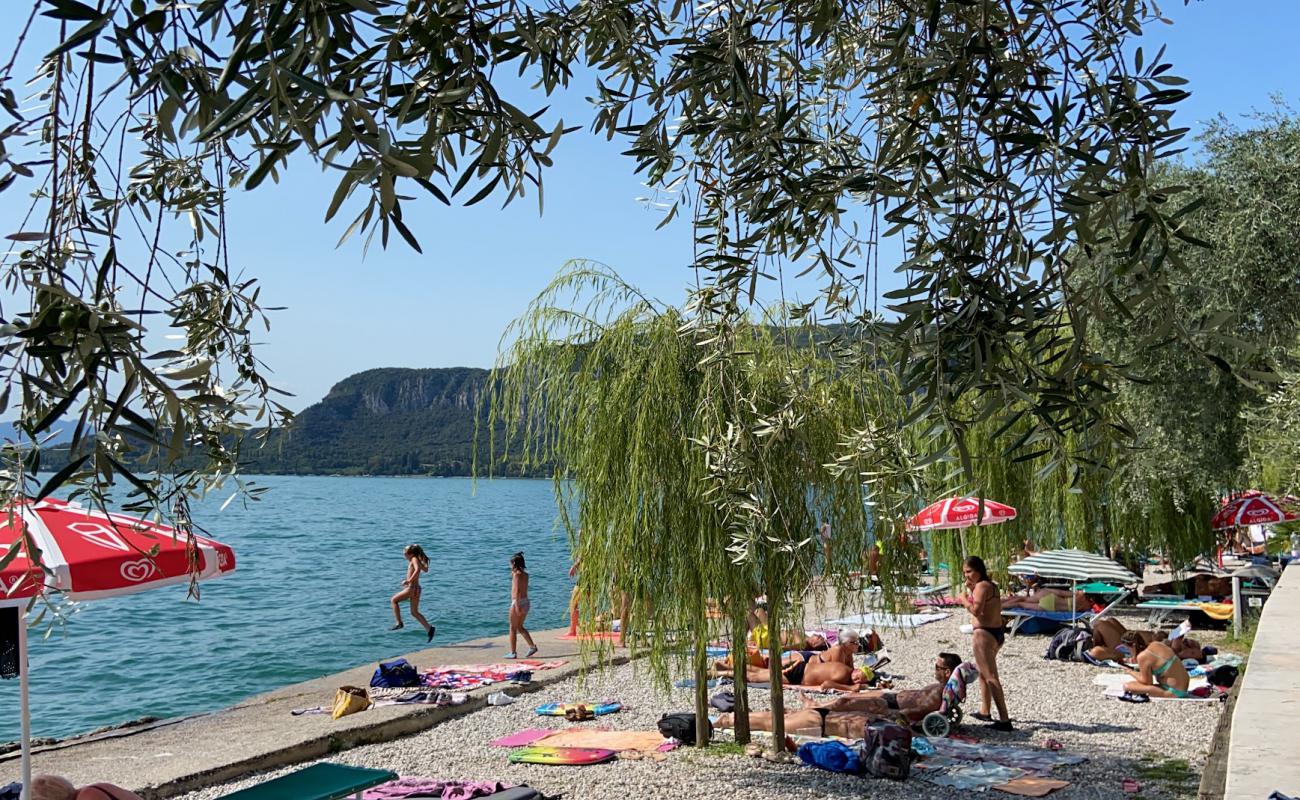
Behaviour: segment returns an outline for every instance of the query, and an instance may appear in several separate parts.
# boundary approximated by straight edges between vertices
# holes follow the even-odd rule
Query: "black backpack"
[[[675,739],[685,745],[694,745],[696,741],[696,714],[687,712],[678,712],[663,715],[658,723],[658,729],[665,738]],[[706,718],[706,727],[710,739],[712,736],[712,723]]]
[[[403,658],[387,662],[380,662],[370,682],[371,687],[386,688],[403,688],[420,686],[420,679],[416,669]]]

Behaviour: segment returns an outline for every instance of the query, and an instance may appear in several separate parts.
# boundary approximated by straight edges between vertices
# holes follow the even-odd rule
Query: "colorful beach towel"
[[[421,677],[422,685],[436,688],[470,690],[510,680],[514,677],[525,673],[558,668],[566,663],[566,659],[547,662],[536,660],[520,659],[512,661],[494,664],[462,665],[441,665],[425,671]]]
[[[940,713],[946,714],[952,709],[959,706],[966,698],[969,685],[980,677],[974,664],[966,662],[959,665],[950,676],[943,689],[940,709]]]

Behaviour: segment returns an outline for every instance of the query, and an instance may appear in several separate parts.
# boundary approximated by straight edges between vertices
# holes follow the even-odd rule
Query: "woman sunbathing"
[[[1126,692],[1161,698],[1173,698],[1180,699],[1189,697],[1190,677],[1178,656],[1168,645],[1162,642],[1147,643],[1137,632],[1130,632],[1124,636],[1122,643],[1133,649],[1136,657],[1137,670],[1125,670],[1135,679],[1123,685]]]
[[[1025,576],[1028,593],[1023,595],[1017,594],[1002,598],[1002,609],[1012,609],[1039,610],[1048,612],[1069,611],[1073,606],[1073,610],[1085,610],[1091,607],[1084,592],[1072,592],[1068,590],[1043,587],[1040,580],[1035,576]]]

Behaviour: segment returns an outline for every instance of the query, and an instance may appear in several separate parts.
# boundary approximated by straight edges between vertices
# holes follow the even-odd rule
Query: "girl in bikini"
[[[525,568],[525,561],[523,552],[517,552],[510,559],[512,575],[511,602],[509,610],[509,641],[510,651],[505,657],[509,659],[517,659],[517,636],[522,635],[529,647],[525,657],[532,657],[538,650],[530,634],[524,626],[524,621],[530,608],[530,601],[528,597],[529,576]]]
[[[1132,649],[1136,656],[1138,670],[1126,670],[1134,680],[1124,684],[1125,691],[1134,694],[1143,694],[1159,698],[1172,698],[1181,699],[1189,697],[1190,676],[1177,655],[1166,643],[1157,641],[1148,643],[1137,631],[1124,634],[1122,643]]]
[[[419,611],[419,602],[421,595],[420,574],[429,570],[429,558],[418,544],[410,544],[404,551],[404,556],[408,562],[407,578],[402,582],[404,588],[391,598],[391,604],[397,623],[389,630],[397,630],[404,627],[399,604],[402,600],[409,600],[410,615],[422,625],[427,634],[427,641],[432,641],[436,630]]]

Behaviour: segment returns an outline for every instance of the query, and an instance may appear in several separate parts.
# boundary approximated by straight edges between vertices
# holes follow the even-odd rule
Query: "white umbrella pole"
[[[18,660],[20,676],[21,755],[21,776],[22,780],[21,799],[28,800],[31,796],[31,743],[28,676],[29,670],[27,647],[27,631],[26,612],[24,608],[18,612]]]
[[[1233,622],[1234,636],[1239,638],[1241,634],[1242,620],[1242,613],[1241,603],[1242,599],[1241,590],[1241,577],[1233,575],[1232,580]]]

